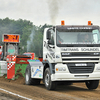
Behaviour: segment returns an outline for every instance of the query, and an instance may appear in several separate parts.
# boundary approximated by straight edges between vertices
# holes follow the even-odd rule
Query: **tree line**
[[[2,40],[2,34],[19,34],[20,36],[20,45],[19,43],[20,50],[20,54],[23,54],[25,52],[34,52],[37,57],[42,57],[43,53],[43,45],[42,47],[43,43],[43,36],[44,28],[49,27],[53,26],[52,25],[48,25],[46,24],[38,26],[34,25],[31,21],[27,20],[20,19],[16,20],[10,19],[8,17],[4,19],[0,19],[0,44],[3,45]]]

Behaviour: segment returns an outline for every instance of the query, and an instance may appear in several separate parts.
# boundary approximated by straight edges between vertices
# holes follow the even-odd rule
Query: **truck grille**
[[[79,62],[79,63],[82,62],[91,62],[98,63],[99,61],[99,59],[100,53],[90,52],[73,52],[69,53],[65,52],[63,53],[61,53],[62,58],[62,62],[65,63],[69,63],[74,62],[72,63]]]
[[[95,64],[93,63],[88,63],[87,66],[82,65],[84,66],[75,66],[75,64],[67,64],[68,68],[70,73],[78,73],[76,74],[81,73],[92,73],[94,69]]]

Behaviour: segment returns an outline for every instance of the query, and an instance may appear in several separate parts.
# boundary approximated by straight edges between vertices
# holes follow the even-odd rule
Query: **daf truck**
[[[42,79],[45,85],[45,86],[48,90],[52,90],[56,88],[57,87],[57,83],[62,82],[85,82],[86,85],[88,89],[95,89],[98,87],[100,78],[100,31],[99,26],[91,24],[91,21],[88,22],[88,25],[64,25],[64,21],[62,21],[62,25],[57,25],[53,27],[49,28],[45,28],[43,38],[43,60],[42,62],[38,61],[35,62],[29,61],[29,63],[27,66],[25,74],[25,82],[27,85],[34,84],[40,84],[40,82]]]

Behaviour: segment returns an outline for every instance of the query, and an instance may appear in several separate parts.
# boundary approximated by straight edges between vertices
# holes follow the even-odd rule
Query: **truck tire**
[[[89,80],[91,81],[86,81],[85,83],[87,87],[89,90],[96,89],[97,88],[99,84],[99,80]]]
[[[56,82],[51,81],[51,77],[50,70],[49,68],[46,68],[44,78],[45,87],[49,90],[53,90],[56,89]]]
[[[25,75],[25,84],[28,85],[39,85],[40,83],[40,79],[35,79],[31,78],[31,66],[29,65],[27,65]]]

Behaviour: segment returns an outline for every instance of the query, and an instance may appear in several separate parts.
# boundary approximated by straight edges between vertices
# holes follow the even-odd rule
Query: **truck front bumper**
[[[92,80],[100,80],[100,63],[97,64],[96,63],[94,69],[92,73],[78,73],[80,74],[76,73],[70,73],[66,64],[56,64],[55,69],[55,74],[51,74],[51,80],[54,81],[79,81]],[[56,71],[56,68],[59,68],[57,69],[61,68],[62,66],[65,70],[66,68],[66,71]]]
[[[78,74],[64,73],[60,73],[52,74],[51,76],[51,80],[54,81],[79,81],[92,80],[100,80],[100,72],[93,72],[95,73],[88,74],[84,73],[86,74]]]

